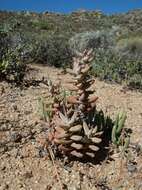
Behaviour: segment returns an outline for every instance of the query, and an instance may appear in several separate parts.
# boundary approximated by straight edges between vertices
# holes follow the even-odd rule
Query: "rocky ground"
[[[39,144],[41,143],[48,127],[46,123],[42,122],[39,115],[38,102],[39,97],[47,98],[47,85],[42,82],[36,82],[21,88],[12,86],[5,82],[0,82],[0,190],[52,190],[64,189],[71,190],[142,190],[142,119],[142,93],[135,91],[131,91],[119,85],[113,84],[109,84],[96,80],[95,84],[96,94],[99,98],[97,108],[102,110],[113,119],[119,111],[123,110],[126,111],[127,115],[126,127],[132,130],[131,139],[131,144],[126,158],[119,152],[111,155],[102,153],[98,156],[98,162],[94,164],[89,162],[82,163],[78,161],[65,162],[57,158],[54,162],[49,157],[47,151],[42,151]],[[64,87],[66,86],[66,79],[71,76],[67,74],[61,74],[60,70],[39,65],[34,66],[30,66],[30,70],[27,74],[28,80],[35,79],[38,81],[43,77],[47,79],[49,78],[55,82],[61,80]]]

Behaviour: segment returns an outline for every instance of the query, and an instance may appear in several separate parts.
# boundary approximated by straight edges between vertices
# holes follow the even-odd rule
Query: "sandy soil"
[[[87,162],[85,164],[78,161],[71,161],[66,163],[59,159],[55,159],[55,164],[49,159],[48,152],[42,150],[40,146],[42,142],[42,137],[46,135],[47,124],[41,121],[38,112],[38,98],[41,97],[47,98],[47,86],[41,82],[39,85],[32,85],[22,88],[14,87],[5,82],[0,82],[0,190],[51,190],[65,189],[72,190],[142,190],[142,151],[139,146],[142,146],[142,94],[139,92],[127,90],[122,86],[114,84],[109,84],[96,80],[94,86],[96,90],[96,93],[99,97],[97,108],[102,110],[113,119],[119,111],[123,110],[126,111],[127,115],[126,127],[132,129],[131,142],[131,146],[128,158],[124,158],[120,153],[114,153],[109,160],[107,155],[99,162],[95,164]],[[60,78],[64,87],[66,86],[66,82],[70,75],[68,74],[61,74],[60,70],[39,65],[32,65],[30,73],[27,73],[27,78],[29,79],[33,78],[38,80],[44,78],[49,78],[56,83]]]

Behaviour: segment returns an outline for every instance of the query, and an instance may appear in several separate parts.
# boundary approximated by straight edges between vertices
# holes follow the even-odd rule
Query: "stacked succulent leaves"
[[[92,61],[93,57],[92,50],[88,51],[85,51],[73,59],[73,69],[68,71],[73,75],[70,81],[68,81],[68,89],[75,93],[74,95],[70,95],[62,100],[57,100],[53,105],[54,114],[51,123],[51,130],[48,135],[49,141],[57,147],[58,151],[69,156],[74,156],[80,158],[88,156],[94,158],[96,153],[99,149],[99,145],[101,141],[101,136],[103,132],[99,130],[99,127],[95,125],[96,101],[99,97],[94,96],[94,91],[91,87],[95,80],[90,77],[89,72],[91,68],[90,62]]]

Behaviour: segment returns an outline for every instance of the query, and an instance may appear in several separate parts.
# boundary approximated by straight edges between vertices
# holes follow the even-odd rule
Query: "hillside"
[[[70,36],[76,33],[87,31],[93,31],[105,29],[108,29],[115,26],[119,26],[122,30],[122,31],[127,29],[127,35],[141,35],[142,31],[142,25],[141,27],[142,19],[142,10],[136,10],[121,14],[111,15],[106,15],[100,11],[91,11],[89,12],[84,10],[80,11],[77,11],[67,15],[63,14],[59,14],[47,12],[41,13],[34,13],[26,11],[20,12],[11,12],[1,11],[0,14],[0,20],[1,30],[11,31],[16,32],[31,33],[31,36],[33,32],[40,34],[42,31],[42,33],[51,34],[53,33],[60,34],[62,33],[67,35]]]
[[[41,13],[35,13],[26,11],[20,12],[11,12],[1,11],[0,14],[0,59],[1,65],[0,70],[4,70],[1,74],[3,79],[5,74],[7,78],[9,72],[17,76],[20,70],[24,71],[25,67],[22,66],[26,63],[40,63],[52,66],[61,67],[65,68],[70,65],[73,56],[85,49],[93,48],[96,56],[93,62],[93,68],[92,72],[97,78],[111,82],[123,83],[132,88],[141,89],[142,87],[142,31],[142,10],[136,10],[121,14],[111,15],[106,15],[99,11],[95,11],[89,12],[84,10],[80,10],[69,14],[60,14],[47,12]],[[19,80],[23,76],[20,72]],[[17,66],[17,62],[23,65]],[[8,67],[5,65],[8,60]]]

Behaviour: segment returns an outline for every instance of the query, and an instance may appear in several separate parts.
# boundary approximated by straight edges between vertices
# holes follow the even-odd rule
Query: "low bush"
[[[114,45],[115,41],[117,37],[117,33],[115,32],[119,29],[117,27],[113,27],[111,30],[103,31],[105,30],[97,31],[93,31],[89,32],[79,33],[72,37],[69,41],[70,48],[73,53],[73,54],[77,55],[76,54],[85,50],[86,49],[90,49],[90,48],[95,50],[96,53],[97,49],[105,49],[112,48]]]
[[[128,82],[128,86],[131,88],[140,89],[142,90],[142,74],[133,74],[135,75],[131,76]],[[141,64],[142,64],[142,63],[141,62]]]
[[[37,29],[42,30],[53,30],[54,26],[53,24],[49,23],[46,21],[32,21],[31,24],[31,26]]]
[[[133,59],[133,57],[132,57],[128,59],[128,57],[117,54],[109,50],[105,51],[103,50],[98,52],[94,55],[96,55],[95,59],[93,63],[93,74],[98,77],[102,80],[110,81],[113,82],[124,83],[133,88],[142,89],[142,60],[140,59]]]
[[[131,55],[135,56],[140,57],[142,58],[142,37],[138,36],[140,37],[136,36],[138,37],[131,37],[119,40],[118,43],[117,43],[115,48],[117,52],[119,52],[124,55]]]
[[[67,40],[64,36],[58,35],[53,35],[49,37],[44,39],[44,38],[37,40],[34,47],[32,54],[34,61],[38,63],[46,64],[50,66],[63,67],[67,66],[71,62],[71,58],[72,58],[70,50],[68,46],[68,38]]]
[[[5,53],[0,61],[0,78],[1,80],[5,79],[11,81],[15,81],[16,83],[20,83],[23,79],[25,73],[26,67],[26,62],[27,58],[23,51],[23,47],[18,47],[14,49],[8,49],[7,53]]]
[[[10,39],[8,34],[5,32],[1,30],[0,31],[0,60],[1,60],[3,56],[6,52],[9,47],[9,43]]]

